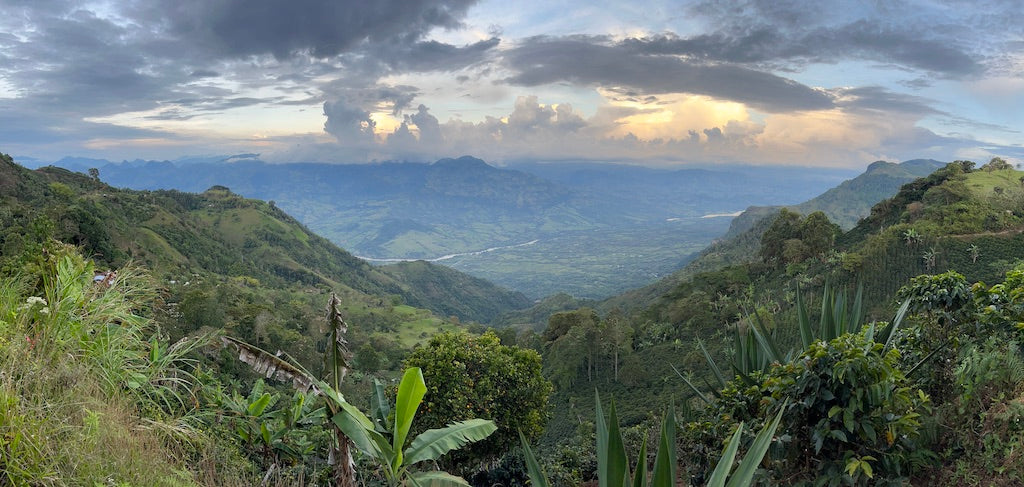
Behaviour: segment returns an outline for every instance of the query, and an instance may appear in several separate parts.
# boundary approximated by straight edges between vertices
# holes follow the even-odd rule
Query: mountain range
[[[99,168],[101,179],[115,186],[149,190],[162,189],[201,192],[214,185],[226,186],[239,195],[272,201],[315,232],[369,261],[380,263],[419,259],[434,261],[517,290],[535,299],[559,292],[597,299],[651,282],[675,270],[729,227],[728,217],[701,217],[734,213],[750,205],[796,202],[816,195],[847,177],[850,171],[807,168],[742,167],[658,169],[613,164],[573,163],[517,163],[499,169],[473,157],[440,160],[433,163],[323,164],[266,164],[250,157],[173,161],[134,161],[108,165],[96,160],[64,159],[57,164],[83,171],[86,165]]]

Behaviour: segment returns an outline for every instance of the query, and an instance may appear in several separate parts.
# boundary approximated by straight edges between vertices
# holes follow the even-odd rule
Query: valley
[[[224,162],[195,161],[171,162],[139,161],[116,163],[68,158],[55,163],[80,172],[97,165],[102,179],[112,185],[144,190],[171,189],[200,192],[219,184],[241,195],[271,201],[317,233],[374,263],[424,259],[447,265],[539,299],[561,291],[583,298],[602,298],[649,283],[676,270],[684,260],[723,234],[728,227],[728,218],[699,218],[705,215],[736,212],[752,205],[794,203],[810,198],[851,175],[848,170],[743,166],[706,169],[658,169],[614,164],[574,163],[519,163],[497,168],[475,158],[443,159],[433,163],[323,164],[267,164],[257,160],[224,158]]]
[[[175,0],[0,1],[0,487],[1024,487],[1024,30],[1021,2],[727,1],[696,0],[521,2],[463,0]]]

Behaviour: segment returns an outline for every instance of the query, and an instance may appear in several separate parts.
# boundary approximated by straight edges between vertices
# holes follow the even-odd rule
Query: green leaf
[[[429,471],[425,472],[417,472],[409,475],[406,483],[419,487],[470,487],[470,484],[460,477],[455,476],[443,471]]]
[[[863,306],[863,293],[864,289],[863,282],[859,282],[855,297],[853,306],[848,324],[847,333],[853,333],[857,332],[864,315]]]
[[[912,300],[907,298],[902,304],[898,310],[894,318],[880,333],[876,338],[876,342],[884,344],[883,352],[889,350],[898,329],[907,313]]]
[[[426,388],[421,369],[413,367],[406,370],[400,383],[396,401],[393,443],[392,447],[395,453],[395,457],[392,464],[393,469],[397,471],[402,464],[402,451],[417,410],[426,392]]]
[[[869,462],[863,459],[862,459],[860,463],[861,468],[868,477],[869,478],[873,478],[873,470]]]
[[[858,468],[860,461],[855,458],[851,458],[847,463],[845,467],[845,471],[846,471],[848,475],[853,476]]]
[[[613,487],[621,485],[624,479],[624,473],[627,467],[624,448],[613,402],[610,411],[610,420],[606,422],[599,395],[595,389],[595,407],[596,413],[598,478],[600,487]]]
[[[260,432],[265,444],[270,445],[271,443],[271,435],[267,427],[266,423],[260,423]]]
[[[247,409],[248,413],[252,416],[260,416],[269,404],[271,399],[271,393],[265,393],[255,401],[249,405]]]
[[[805,350],[810,347],[814,340],[813,333],[807,309],[802,297],[802,292],[798,284],[797,288],[796,299],[796,306],[798,314],[798,322],[802,345]]]
[[[360,451],[373,458],[379,463],[387,468],[390,468],[394,451],[385,437],[374,430],[372,422],[360,411],[349,403],[342,403],[342,410],[333,417],[332,421]]]
[[[694,393],[702,400],[708,405],[712,405],[714,403],[685,377],[681,373],[674,365],[670,364],[670,366],[675,372]]]
[[[735,431],[708,481],[708,487],[724,487],[740,444],[744,424],[742,421]]]
[[[599,394],[595,388],[595,409],[597,456],[599,479],[599,487],[607,487],[607,479],[601,473],[606,470],[605,464],[608,460],[609,455],[608,442],[608,427],[601,403]]]
[[[676,476],[675,435],[676,427],[674,417],[674,408],[670,408],[669,414],[667,414],[663,423],[659,445],[656,455],[654,468],[652,476],[652,487],[674,487]]]
[[[768,356],[769,362],[785,362],[784,357],[775,341],[768,333],[764,327],[759,315],[755,312],[752,316],[754,317],[751,328],[757,341],[760,345],[762,350]]]
[[[459,448],[468,443],[483,440],[493,433],[497,428],[493,421],[481,419],[471,419],[451,424],[445,428],[427,430],[413,439],[405,454],[404,465],[411,465],[422,461],[435,460],[449,451]]]
[[[769,448],[773,437],[778,428],[785,410],[788,403],[784,402],[782,406],[771,424],[762,429],[755,438],[750,448],[737,468],[729,482],[727,487],[742,487],[749,486],[758,467],[763,459]]]
[[[529,479],[534,487],[550,487],[550,485],[525,436],[522,431],[518,431],[522,446]],[[646,439],[643,444],[646,445]]]
[[[877,440],[877,435],[875,430],[870,423],[862,423],[862,427],[866,436],[870,443],[874,444]]]
[[[647,487],[647,438],[645,434],[638,456],[633,478],[632,487]]]
[[[390,406],[384,386],[379,380],[375,379],[373,386],[371,398],[371,415],[373,419],[379,427],[378,430],[382,429],[385,431],[389,430],[388,417],[390,414]]]
[[[719,383],[720,388],[725,388],[727,381],[722,372],[710,355],[705,346],[702,340],[698,339],[697,342],[708,364]]]
[[[628,462],[622,438],[614,403],[614,401],[610,404],[608,424],[607,456],[602,463],[599,457],[599,484],[607,486],[620,486],[624,483],[628,470]]]

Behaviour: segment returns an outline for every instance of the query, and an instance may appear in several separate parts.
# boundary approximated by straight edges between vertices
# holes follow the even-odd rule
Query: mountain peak
[[[446,168],[467,169],[493,169],[493,166],[488,165],[485,161],[471,156],[463,156],[456,159],[448,158],[441,159],[432,164],[433,166]]]
[[[895,166],[897,164],[881,160],[879,160],[872,163],[866,168],[865,173],[869,173],[880,170],[887,167]]]

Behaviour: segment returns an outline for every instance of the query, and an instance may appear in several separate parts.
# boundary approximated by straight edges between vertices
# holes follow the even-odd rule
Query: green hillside
[[[430,309],[442,316],[455,317],[463,320],[489,323],[500,314],[509,310],[516,310],[528,307],[533,303],[521,293],[507,290],[485,280],[468,275],[450,268],[421,261],[413,261],[381,266],[379,270],[401,282],[408,304],[422,308]]]
[[[760,237],[770,225],[771,221],[782,207],[762,207],[749,208],[732,220],[728,232],[721,238],[711,243],[676,272],[650,284],[604,300],[597,307],[605,312],[615,308],[634,310],[650,306],[654,301],[694,275],[753,260],[760,245]],[[896,164],[880,161],[873,163],[861,174],[803,203],[786,207],[805,215],[820,211],[844,228],[851,228],[859,219],[869,215],[872,205],[894,195],[903,184],[927,175],[942,165],[939,161],[919,159]]]
[[[463,322],[488,321],[498,313],[529,305],[523,296],[440,266],[420,263],[403,270],[383,270],[364,262],[310,231],[271,203],[243,198],[218,185],[200,194],[171,191],[136,191],[116,189],[88,176],[53,167],[29,171],[5,156],[0,164],[0,218],[5,232],[0,237],[0,257],[11,272],[25,263],[19,256],[32,254],[50,237],[79,246],[103,268],[116,269],[129,264],[146,266],[161,280],[172,315],[181,314],[185,320],[168,320],[175,336],[203,328],[228,328],[256,338],[263,346],[297,352],[310,349],[316,341],[299,338],[320,336],[314,324],[330,291],[341,295],[353,320],[360,323],[355,338],[356,345],[390,329],[434,330],[451,316]],[[395,311],[395,306],[404,303],[426,309],[426,318]]]
[[[865,320],[891,320],[896,311],[898,292],[922,301],[911,308],[902,340],[909,368],[929,355],[943,358],[906,382],[930,396],[944,424],[975,424],[954,376],[968,375],[979,355],[1018,364],[1020,335],[1012,320],[1022,319],[1020,271],[1024,268],[1024,174],[997,159],[981,168],[960,160],[902,186],[893,197],[880,202],[853,228],[843,233],[820,213],[805,216],[784,211],[733,237],[733,242],[710,247],[701,258],[719,257],[718,266],[680,277],[664,291],[648,287],[599,304],[599,314],[588,308],[553,314],[539,340],[543,345],[546,371],[557,386],[554,401],[575,406],[556,410],[545,439],[551,446],[574,441],[576,418],[593,414],[586,402],[595,389],[615,398],[619,416],[625,424],[644,424],[655,404],[681,403],[697,409],[685,414],[695,421],[727,422],[742,414],[727,403],[704,404],[669,365],[688,375],[701,390],[714,390],[717,382],[698,340],[718,364],[730,364],[739,345],[733,338],[756,325],[768,330],[783,351],[801,347],[797,293],[801,294],[810,323],[817,324],[828,300],[821,297],[825,287],[846,291],[843,309],[851,309],[854,289],[862,285]],[[952,426],[945,429],[929,419],[923,443],[934,449],[914,467],[914,484],[957,483],[962,475],[999,476],[979,462],[999,457],[999,451],[980,447],[979,457],[963,457],[959,450],[942,450],[946,445],[1017,441],[990,429],[962,430]],[[1007,379],[1006,399],[1017,397],[1024,386],[1024,374]],[[720,393],[740,394],[757,376]],[[1015,319],[1001,313],[1006,299],[1013,303]],[[995,332],[1009,348],[985,342]],[[997,403],[969,403],[986,411]],[[960,466],[942,470],[943,460]],[[978,332],[993,324],[1001,331]],[[695,440],[706,423],[697,423]],[[758,348],[751,334],[747,346]],[[724,370],[726,381],[735,370]],[[785,472],[785,463],[773,467]],[[1016,468],[1014,479],[1024,474]],[[913,279],[922,274],[938,276]]]

